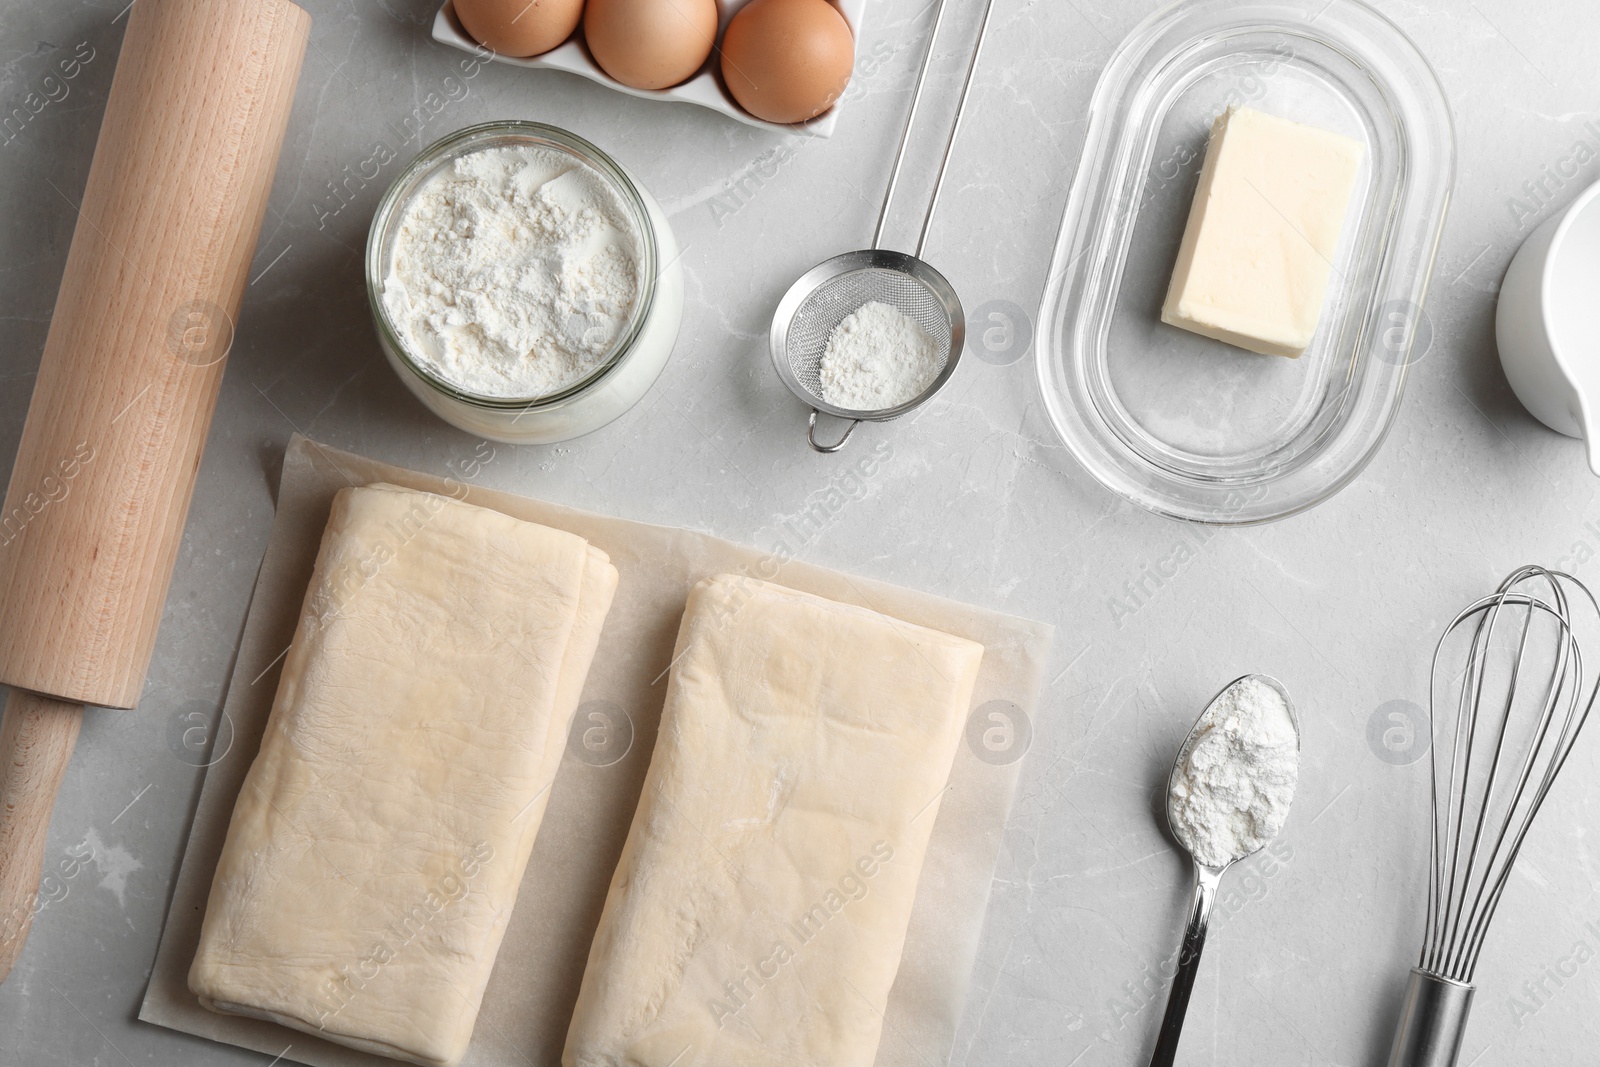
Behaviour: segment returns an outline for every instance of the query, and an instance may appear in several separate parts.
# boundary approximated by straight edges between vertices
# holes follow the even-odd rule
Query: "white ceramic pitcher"
[[[1499,295],[1496,319],[1497,344],[1503,369],[1516,395],[1532,414],[1553,430],[1586,441],[1590,469],[1600,476],[1600,183],[1583,191],[1569,206],[1540,225],[1524,242],[1509,266]]]

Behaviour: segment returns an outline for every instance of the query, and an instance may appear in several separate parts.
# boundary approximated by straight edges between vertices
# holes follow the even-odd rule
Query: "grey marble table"
[[[1224,899],[1192,1008],[1184,1062],[1266,1065],[1380,1063],[1418,940],[1424,879],[1427,762],[1369,741],[1369,726],[1426,699],[1426,664],[1436,632],[1455,611],[1521,562],[1561,563],[1595,579],[1600,507],[1579,445],[1545,430],[1520,408],[1498,369],[1491,328],[1495,294],[1510,256],[1531,227],[1600,176],[1596,59],[1600,8],[1580,0],[1381,0],[1439,70],[1460,136],[1456,193],[1428,306],[1432,338],[1383,452],[1349,489],[1310,513],[1263,528],[1209,532],[1160,519],[1110,496],[1075,465],[1043,418],[1031,360],[968,360],[936,405],[917,418],[857,434],[892,445],[891,458],[803,554],[810,560],[1054,623],[1059,633],[953,1062],[960,1064],[1134,1065],[1148,1055],[1164,994],[1156,976],[1177,941],[1189,876],[1157,825],[1161,775],[1193,715],[1223,681],[1255,669],[1286,681],[1304,710],[1305,764],[1297,806],[1275,855],[1251,864]],[[183,730],[215,721],[273,512],[272,487],[290,433],[442,474],[480,457],[479,443],[427,415],[383,364],[368,317],[359,256],[368,220],[390,170],[341,202],[329,189],[386,143],[402,158],[449,129],[497,117],[539,118],[578,131],[621,158],[661,200],[684,247],[689,299],[675,357],[651,395],[615,425],[561,447],[495,448],[481,482],[573,505],[764,544],[832,478],[837,462],[804,449],[804,411],[774,379],[764,334],[776,298],[803,269],[869,235],[929,17],[928,0],[874,2],[864,29],[856,88],[832,140],[785,140],[695,108],[634,100],[565,74],[489,67],[456,89],[445,82],[459,57],[428,39],[433,0],[309,0],[315,31],[142,705],[137,712],[90,711],[52,823],[47,860],[58,875],[18,968],[0,990],[0,1065],[261,1064],[268,1059],[135,1021],[203,772]],[[929,254],[972,306],[999,300],[1033,315],[1082,139],[1086,102],[1109,51],[1152,8],[1139,0],[1002,0]],[[122,34],[124,0],[46,4],[0,2],[0,111],[8,113],[71,53],[83,59],[76,77],[0,147],[0,465],[10,467],[75,218],[67,198],[81,192]],[[1476,1065],[1579,1061],[1600,1038],[1600,836],[1600,738],[1591,738],[1569,767],[1510,887],[1480,970],[1482,985],[1463,1060]],[[940,63],[934,111],[950,106],[977,4],[963,3]],[[913,154],[924,177],[937,137],[923,136]]]

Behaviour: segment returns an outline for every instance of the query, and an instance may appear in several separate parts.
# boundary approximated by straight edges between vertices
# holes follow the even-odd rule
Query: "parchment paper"
[[[256,754],[276,690],[282,656],[292,637],[333,496],[342,487],[381,481],[444,494],[581,535],[609,554],[621,579],[582,698],[614,716],[619,708],[633,724],[633,740],[625,755],[604,767],[566,753],[488,988],[466,1061],[467,1067],[556,1067],[590,945],[647,769],[665,690],[665,674],[689,590],[699,579],[718,573],[745,573],[982,642],[986,648],[972,706],[1007,700],[1033,714],[1052,628],[790,560],[698,533],[602,516],[405,470],[320,445],[297,435],[287,448],[274,522],[223,710],[232,727],[231,748],[208,769],[140,1019],[316,1067],[366,1067],[395,1061],[348,1049],[275,1024],[213,1013],[201,1007],[186,985],[209,889],[238,790]],[[980,758],[988,709],[969,724],[930,843],[899,970],[886,1013],[877,1067],[925,1067],[947,1063],[963,1006],[1003,832],[1015,791],[1019,762]]]

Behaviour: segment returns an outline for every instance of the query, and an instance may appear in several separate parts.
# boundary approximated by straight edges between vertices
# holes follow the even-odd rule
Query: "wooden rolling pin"
[[[131,709],[140,697],[251,261],[282,143],[310,28],[310,16],[287,0],[138,0],[131,11],[0,521],[0,682],[12,687],[0,732],[0,981],[19,956],[33,916],[50,813],[78,731],[84,704]]]

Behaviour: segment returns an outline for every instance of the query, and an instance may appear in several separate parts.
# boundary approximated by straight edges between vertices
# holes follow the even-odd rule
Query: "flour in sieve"
[[[1298,738],[1287,700],[1277,689],[1256,677],[1246,677],[1225,691],[1206,712],[1172,779],[1169,803],[1173,831],[1199,862],[1216,868],[1258,850],[1275,837],[1287,817],[1297,783],[1299,759]]]
[[[640,286],[640,238],[619,195],[606,179],[573,156],[547,147],[522,145],[484,149],[461,156],[424,182],[406,206],[397,230],[382,299],[408,353],[423,367],[465,392],[494,397],[528,399],[549,395],[579,381],[598,367],[629,320]]]
[[[880,410],[913,401],[932,384],[944,366],[944,355],[935,339],[915,321],[888,303],[873,301],[864,304],[837,325],[830,335],[819,369],[824,400],[837,407],[854,411]]]

